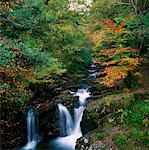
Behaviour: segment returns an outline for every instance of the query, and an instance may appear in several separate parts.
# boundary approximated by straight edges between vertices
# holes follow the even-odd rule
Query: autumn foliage
[[[130,31],[130,28],[127,28],[129,23],[134,17],[133,15],[129,15],[122,18],[112,18],[114,19],[107,18],[103,18],[100,22],[101,30],[100,28],[97,30],[92,32],[89,37],[92,43],[93,45],[94,43],[95,60],[97,64],[104,67],[103,71],[98,74],[102,76],[100,79],[100,84],[110,87],[113,87],[120,80],[127,78],[127,76],[137,71],[138,68],[141,62],[142,58],[139,57],[139,49],[129,44],[131,42],[133,43],[134,34]]]
[[[15,7],[19,4],[17,3],[20,3],[20,0],[7,0],[5,1],[0,1],[0,9],[3,10],[3,14],[4,12],[4,10],[10,12],[12,12],[14,7]]]
[[[120,34],[124,32],[124,28],[125,24],[123,20],[120,25],[117,26],[114,21],[110,19],[106,19],[105,21],[104,19],[105,24],[111,29],[112,29],[115,34]]]
[[[104,75],[106,76],[102,77],[102,81],[100,83],[106,86],[111,87],[115,85],[117,81],[118,81],[127,77],[128,73],[132,73],[132,72],[136,71],[136,70],[140,64],[142,58],[132,58],[124,55],[124,53],[128,54],[132,53],[136,53],[137,51],[137,49],[125,48],[122,48],[118,49],[111,49],[101,50],[100,53],[101,57],[107,57],[113,60],[111,60],[104,62],[104,61],[98,64],[105,67],[104,71],[103,71],[99,74]],[[118,55],[121,54],[121,58],[120,56],[119,59],[114,59],[114,56]]]
[[[139,51],[136,49],[128,48],[124,48],[114,49],[115,48],[111,49],[100,50],[100,52],[102,56],[106,56],[110,58],[115,56],[117,54],[124,53],[122,54],[126,53],[135,52]]]

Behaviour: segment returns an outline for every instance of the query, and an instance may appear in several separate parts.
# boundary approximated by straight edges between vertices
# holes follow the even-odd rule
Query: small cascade
[[[91,93],[87,90],[89,89],[78,89],[78,91],[76,92],[71,92],[70,90],[70,93],[74,95],[79,97],[79,106],[76,108],[74,108],[74,116],[73,120],[67,108],[61,104],[58,104],[59,112],[60,116],[59,121],[60,119],[60,134],[62,136],[56,139],[52,142],[53,147],[51,148],[54,150],[75,150],[75,147],[77,139],[81,137],[82,135],[80,124],[82,119],[83,113],[83,112],[85,108],[86,99],[89,98]]]
[[[35,150],[36,148],[37,142],[38,144],[38,139],[37,130],[35,116],[35,112],[32,108],[28,110],[27,115],[27,144],[22,148],[20,149],[23,150]]]
[[[60,136],[62,137],[67,135],[71,135],[73,128],[73,122],[70,114],[66,107],[61,104],[58,104],[59,112],[60,118],[59,116],[60,124],[59,122],[60,128]]]
[[[82,119],[83,113],[83,112],[85,108],[84,106],[80,106],[79,108],[74,108],[74,125],[73,134],[77,136],[77,139],[81,137],[82,135],[80,124]]]
[[[98,70],[98,67],[94,64],[93,64],[89,67],[88,71],[89,75],[88,74],[88,79],[91,78],[95,78],[99,76],[98,72],[97,74]]]
[[[79,101],[80,105],[81,105],[85,104],[85,100],[90,97],[90,93],[91,94],[88,90],[89,89],[78,89],[78,91],[76,92],[71,92],[71,91],[69,92],[75,96],[78,96],[79,97]]]

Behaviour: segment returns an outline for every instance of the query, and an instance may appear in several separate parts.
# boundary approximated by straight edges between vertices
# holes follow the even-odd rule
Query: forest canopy
[[[1,45],[0,53],[1,53],[0,57],[1,87],[1,91],[5,100],[3,103],[9,107],[13,103],[20,105],[25,104],[30,94],[30,84],[51,84],[60,79],[60,78],[64,73],[77,72],[82,71],[91,61],[90,47],[85,35],[81,30],[77,23],[82,19],[78,14],[68,10],[68,2],[65,0],[61,1],[57,0],[48,1],[38,0],[28,0],[24,1],[20,0],[9,0],[0,2],[1,4],[0,16],[1,24],[1,28],[0,47]],[[9,101],[11,104],[9,105]]]
[[[64,104],[71,106],[72,100],[68,94],[69,88],[78,88],[78,84],[83,87],[85,82],[91,81],[93,91],[93,99],[97,99],[97,105],[92,108],[92,115],[89,111],[84,115],[89,114],[85,119],[91,118],[92,120],[97,120],[98,123],[90,122],[94,127],[100,122],[103,126],[112,123],[116,120],[115,124],[119,127],[119,124],[135,129],[132,130],[134,138],[140,133],[141,140],[145,139],[140,128],[139,130],[135,125],[146,127],[148,124],[148,120],[146,116],[148,110],[146,106],[146,95],[135,97],[134,90],[144,91],[143,83],[148,84],[142,77],[141,71],[140,67],[148,62],[149,54],[149,0],[68,0],[0,0],[0,84],[1,110],[2,128],[8,129],[9,133],[2,129],[4,136],[2,143],[6,148],[8,144],[11,148],[18,146],[21,142],[16,137],[21,135],[19,131],[9,137],[11,132],[15,130],[24,120],[16,123],[18,113],[22,114],[32,105],[39,108],[46,114],[52,106],[52,112],[58,101],[63,101]],[[126,138],[122,136],[116,136],[114,140],[121,146],[121,141],[126,141]],[[101,111],[100,117],[106,116],[105,122],[101,122],[98,115]],[[148,75],[147,69],[143,66],[144,77]],[[132,122],[128,114],[136,116]],[[141,113],[134,112],[137,107]],[[115,91],[120,93],[117,95],[112,95]],[[95,70],[89,69],[92,65]],[[49,127],[55,129],[50,123]],[[107,92],[111,92],[109,97]],[[58,95],[59,91],[63,92]],[[144,87],[148,89],[148,85]],[[145,114],[143,111],[145,107]],[[9,144],[9,138],[11,139]]]

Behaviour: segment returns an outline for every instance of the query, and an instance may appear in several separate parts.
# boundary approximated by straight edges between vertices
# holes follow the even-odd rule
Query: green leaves
[[[142,19],[144,24],[149,27],[149,13],[147,13]]]
[[[0,45],[0,67],[10,67],[14,66],[14,65],[16,54],[13,52],[18,49],[16,48],[14,43],[7,39],[5,39],[2,37],[1,36]]]
[[[13,66],[15,57],[15,55],[12,50],[8,49],[7,45],[6,47],[4,47],[2,48],[1,46],[0,51],[0,66],[7,67]]]
[[[0,85],[0,90],[5,89],[10,89],[10,85],[6,83]]]
[[[20,24],[21,24],[23,28],[28,29],[32,28],[34,25],[38,23],[38,18],[36,17],[39,13],[39,8],[35,6],[33,7],[27,6],[24,6],[20,7],[14,10],[12,14],[11,15],[11,16],[15,16],[15,21]]]

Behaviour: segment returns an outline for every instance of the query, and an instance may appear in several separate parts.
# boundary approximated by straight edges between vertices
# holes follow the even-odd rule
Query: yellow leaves
[[[118,62],[115,60],[111,60],[113,61],[103,62],[100,64],[103,66],[107,66],[116,64]]]
[[[111,86],[115,86],[114,85],[117,80],[124,79],[127,74],[128,68],[124,66],[112,66],[107,68],[102,72],[100,73],[102,74],[106,74],[106,76],[104,77],[102,77],[102,82],[99,82],[102,84],[106,86],[113,87]]]
[[[89,37],[90,41],[96,46],[98,46],[100,43],[105,34],[105,31],[104,30],[100,30],[100,31],[93,32]]]
[[[118,64],[121,65],[125,65],[129,66],[130,70],[133,71],[134,70],[140,65],[140,61],[144,59],[142,58],[122,58],[119,62]]]
[[[102,56],[105,56],[112,57],[117,54],[124,53],[135,52],[139,51],[137,49],[133,49],[128,47],[129,48],[123,48],[115,49],[117,48],[113,49],[115,48],[111,49],[101,50],[100,52]]]
[[[77,32],[76,31],[73,25],[66,23],[60,23],[62,24],[58,24],[57,27],[58,31],[61,31],[59,32],[64,33],[69,36],[75,36],[73,35]]]
[[[113,64],[117,62],[117,66],[112,66],[105,68],[105,70],[101,72],[101,74],[105,74],[105,77],[102,77],[101,85],[102,84],[106,86],[113,87],[116,82],[117,81],[123,79],[127,76],[128,73],[135,71],[140,64],[140,60],[141,62],[142,58],[124,58],[118,61],[105,62],[104,65],[106,64],[107,65]]]
[[[126,57],[126,58],[122,55],[119,59],[111,60],[112,61],[103,62],[99,63],[103,66],[106,66],[105,70],[102,72],[100,73],[105,75],[105,77],[102,77],[102,82],[100,83],[106,86],[113,87],[116,82],[117,81],[125,78],[129,72],[135,71],[140,64],[140,60],[141,62],[142,58],[134,58]],[[135,52],[139,51],[137,49],[125,48],[121,48],[119,49],[111,49],[101,50],[101,56],[102,56],[114,59],[112,58],[117,54],[121,54],[126,53]]]
[[[145,118],[143,121],[143,123],[145,126],[146,128],[149,124],[149,118]]]

